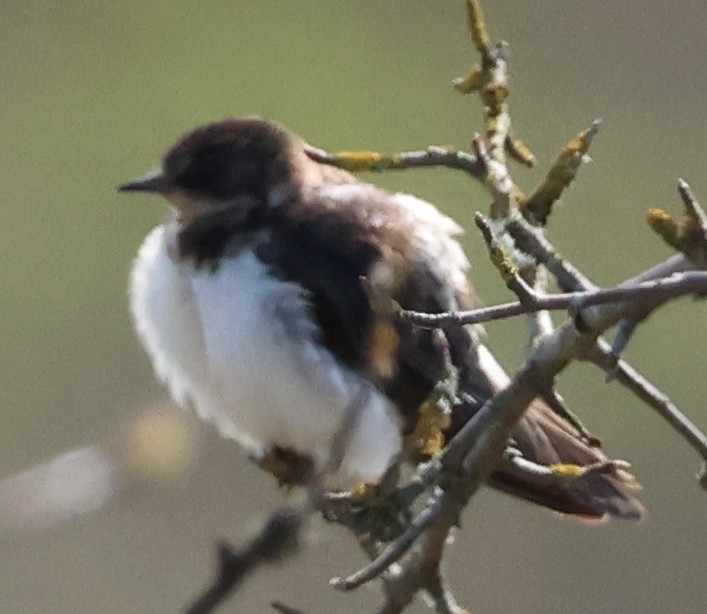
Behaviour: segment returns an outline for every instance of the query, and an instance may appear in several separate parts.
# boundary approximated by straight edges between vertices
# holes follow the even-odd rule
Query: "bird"
[[[468,419],[510,380],[481,338],[478,327],[466,326],[452,339],[395,318],[396,309],[438,313],[472,308],[480,303],[469,277],[469,262],[459,242],[462,227],[432,204],[409,194],[389,192],[342,169],[316,160],[307,141],[274,121],[248,116],[214,121],[189,130],[170,147],[155,170],[118,186],[120,192],[154,193],[166,199],[172,212],[167,220],[152,230],[141,245],[130,276],[130,302],[135,328],[156,372],[178,405],[189,406],[226,437],[236,441],[283,482],[310,474],[340,476],[344,483],[376,484],[405,459],[406,438],[417,428],[421,409],[453,366],[459,393],[456,421]],[[587,472],[586,480],[538,480],[502,458],[487,482],[493,487],[556,511],[585,518],[641,518],[645,510],[619,472]],[[535,399],[511,433],[508,447],[515,455],[541,466],[597,466],[610,462],[601,445],[541,399]],[[454,431],[448,424],[443,434],[448,439]]]

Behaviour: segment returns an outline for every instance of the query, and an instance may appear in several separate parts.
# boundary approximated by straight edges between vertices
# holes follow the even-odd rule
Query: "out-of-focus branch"
[[[186,614],[206,614],[212,612],[226,600],[247,575],[263,564],[277,562],[295,553],[298,549],[300,533],[304,523],[304,516],[301,511],[285,507],[273,514],[258,535],[238,551],[226,542],[219,543],[217,547],[218,568],[214,580],[207,588],[186,610]]]

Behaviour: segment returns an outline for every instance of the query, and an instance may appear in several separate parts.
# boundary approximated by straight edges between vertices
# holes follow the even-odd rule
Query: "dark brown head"
[[[167,152],[160,168],[137,179],[118,186],[119,191],[146,191],[159,193],[169,200],[182,218],[189,219],[202,210],[214,205],[245,203],[265,203],[275,206],[294,191],[293,167],[303,155],[303,141],[276,124],[256,118],[229,119],[200,126],[180,138]]]

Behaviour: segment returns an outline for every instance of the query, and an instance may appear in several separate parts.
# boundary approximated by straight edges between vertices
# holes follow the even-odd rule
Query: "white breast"
[[[350,477],[369,482],[377,481],[401,449],[400,429],[395,410],[384,396],[337,360],[317,342],[318,331],[310,318],[306,293],[297,285],[273,279],[250,249],[223,260],[214,272],[206,266],[196,270],[191,264],[175,262],[167,253],[165,227],[158,227],[148,236],[140,250],[131,279],[131,305],[137,329],[159,376],[166,382],[175,400],[182,405],[192,403],[201,417],[215,423],[222,434],[235,439],[252,452],[259,453],[273,443],[311,456],[320,469],[327,465],[335,437],[354,411],[355,418],[341,467]]]

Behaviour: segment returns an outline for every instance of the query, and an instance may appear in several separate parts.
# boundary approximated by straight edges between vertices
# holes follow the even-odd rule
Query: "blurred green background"
[[[0,474],[10,475],[76,447],[99,441],[118,458],[140,460],[126,441],[141,436],[167,442],[146,465],[162,477],[129,478],[106,511],[40,530],[0,517],[0,612],[61,613],[177,612],[211,575],[213,541],[220,536],[243,540],[282,499],[270,478],[251,467],[240,450],[190,419],[193,453],[169,454],[170,440],[183,451],[181,425],[138,432],[134,418],[167,400],[134,336],[126,305],[126,277],[141,239],[167,212],[154,199],[120,197],[113,186],[151,168],[174,138],[198,123],[231,115],[255,113],[282,121],[317,145],[333,149],[373,148],[389,151],[436,143],[465,146],[480,125],[478,101],[456,95],[449,83],[474,61],[461,0],[189,2],[47,2],[6,0],[0,4],[0,205],[0,303],[1,351]],[[493,36],[511,43],[514,90],[511,101],[516,129],[536,151],[542,170],[567,140],[598,116],[606,121],[592,151],[593,159],[551,220],[550,235],[560,249],[599,284],[614,284],[670,255],[643,223],[646,208],[659,206],[680,214],[675,180],[682,175],[707,203],[707,73],[704,69],[704,33],[707,27],[705,0],[488,1],[484,5]],[[697,456],[653,413],[590,366],[577,365],[560,378],[561,391],[613,454],[632,460],[650,515],[644,523],[587,527],[492,492],[482,492],[469,507],[446,565],[460,601],[478,613],[688,613],[707,611],[705,497],[694,480]],[[279,599],[310,613],[374,612],[378,587],[340,596],[327,587],[328,577],[353,571],[364,560],[348,536],[315,522],[306,550],[295,560],[257,574],[223,611],[267,613],[270,600]],[[705,429],[704,304],[683,300],[660,312],[641,328],[625,356],[656,382]],[[481,187],[448,170],[420,171],[369,177],[372,181],[429,198],[469,226],[470,215],[489,201]],[[489,265],[478,235],[471,230],[465,244],[475,264],[474,279],[489,304],[511,298]],[[520,362],[526,333],[520,322],[488,326],[490,343],[511,370]],[[531,189],[542,173],[513,169],[518,182]],[[158,415],[179,421],[185,415],[165,409]]]

